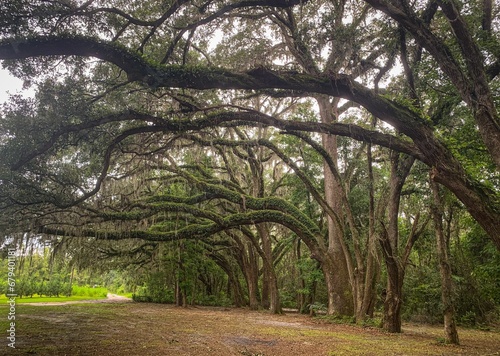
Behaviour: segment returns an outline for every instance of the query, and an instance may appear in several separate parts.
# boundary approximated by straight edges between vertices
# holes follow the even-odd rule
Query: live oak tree
[[[432,1],[421,3],[382,1],[336,2],[280,0],[256,0],[236,2],[192,1],[155,2],[73,1],[16,1],[4,1],[0,6],[0,57],[11,70],[29,82],[41,81],[37,104],[17,97],[2,119],[1,208],[10,219],[1,223],[5,231],[23,222],[22,216],[34,216],[26,228],[40,227],[43,217],[66,213],[79,221],[73,207],[89,202],[97,203],[102,184],[117,166],[128,164],[119,154],[133,137],[151,137],[168,147],[169,136],[218,126],[245,125],[273,126],[286,132],[324,133],[324,146],[335,160],[335,136],[345,136],[372,145],[380,146],[424,163],[430,168],[433,180],[447,187],[457,197],[500,250],[500,199],[498,193],[498,170],[500,166],[500,126],[495,99],[498,88],[499,55],[498,28],[494,19],[498,9],[492,1]],[[316,99],[320,117],[315,121],[297,121],[248,104],[257,95],[273,98]],[[299,225],[280,209],[266,215],[259,211],[243,217],[258,223],[284,223],[305,241],[313,254],[319,251],[332,270],[339,261],[316,246],[318,235],[309,223]],[[372,218],[372,237],[377,229],[386,238],[385,253],[397,247],[397,191],[404,181],[404,173],[394,189],[394,202],[386,229]],[[326,195],[323,207],[333,223],[343,209],[335,205],[341,195],[340,182],[331,178],[325,165]],[[344,122],[348,116],[338,112],[342,105],[365,111],[385,125]],[[387,81],[389,68],[399,61],[405,74]],[[232,227],[245,223],[242,216],[223,217],[223,223]],[[464,152],[476,151],[478,159],[473,163]],[[206,233],[220,232],[215,223]],[[256,203],[250,194],[243,204]],[[342,239],[330,236],[330,246]],[[146,238],[148,234],[138,233],[136,237]],[[469,131],[460,129],[465,122]]]
[[[125,159],[129,163],[121,165],[120,171],[108,175],[94,203],[81,205],[74,213],[88,218],[81,229],[59,215],[44,217],[44,233],[61,234],[62,231],[50,230],[51,219],[60,226],[66,226],[64,234],[79,236],[95,236],[103,240],[116,240],[139,238],[149,241],[177,241],[189,239],[199,239],[212,246],[228,244],[211,238],[222,232],[238,245],[242,246],[242,241],[249,239],[263,261],[264,273],[262,297],[263,305],[275,313],[281,311],[271,248],[270,233],[273,228],[269,223],[284,225],[302,238],[317,260],[324,263],[325,279],[332,275],[331,262],[325,259],[326,253],[318,227],[295,207],[283,199],[263,195],[266,190],[254,178],[260,176],[254,172],[241,183],[239,177],[246,176],[244,162],[238,165],[238,171],[233,171],[234,163],[226,166],[229,157],[221,147],[228,146],[240,158],[252,161],[250,147],[270,147],[278,152],[277,148],[266,140],[250,141],[244,140],[240,142],[221,138],[216,139],[213,132],[207,134],[210,139],[191,135],[178,135],[170,138],[166,146],[158,146],[159,140],[150,141],[144,136],[140,142],[141,147],[133,144],[122,146],[122,150],[139,157],[139,166],[131,165],[132,159]],[[242,272],[246,275],[249,294],[253,296],[251,273],[252,264],[242,263]],[[112,189],[108,186],[115,180],[124,180],[133,179],[125,188],[116,187]],[[179,195],[174,186],[180,182],[190,189]],[[204,157],[199,148],[192,145],[190,141],[196,142],[208,157],[199,161],[188,157]],[[258,161],[268,161],[273,155],[273,151],[265,153],[266,160],[261,157]],[[190,151],[178,157],[177,148],[181,153],[188,147]],[[222,262],[222,256],[217,254],[217,261]],[[260,162],[254,169],[262,170]],[[247,229],[248,225],[255,225],[255,229]],[[153,151],[142,151],[144,146]],[[139,176],[134,178],[135,172],[141,172]],[[233,270],[227,269],[229,277]],[[135,196],[140,191],[142,198]],[[269,306],[264,302],[269,297]],[[127,193],[127,187],[133,189]],[[257,196],[254,188],[258,188]]]
[[[246,21],[259,21],[266,8],[288,8],[300,12],[308,3],[288,1],[258,1],[219,5],[210,3],[176,2],[170,5],[149,4],[132,6],[129,13],[117,7],[93,2],[55,3],[50,6],[36,3],[24,4],[21,0],[2,4],[2,13],[8,14],[2,26],[4,37],[0,50],[0,59],[13,59],[58,56],[93,57],[118,66],[131,82],[138,82],[151,88],[236,89],[256,90],[278,89],[312,95],[321,94],[343,98],[358,103],[375,116],[388,123],[412,141],[411,153],[434,169],[434,179],[448,187],[467,207],[470,212],[498,245],[498,197],[488,186],[471,179],[458,159],[443,142],[424,113],[410,104],[392,100],[357,82],[344,73],[326,73],[314,74],[283,69],[259,66],[243,72],[208,66],[199,53],[196,67],[184,61],[192,41],[183,37],[185,33],[201,31],[205,24],[224,23],[227,16],[241,11]],[[482,3],[470,4],[481,14],[482,24],[478,26],[478,18],[467,18],[469,8],[454,2],[431,2],[422,9],[404,2],[397,4],[381,1],[367,1],[374,16],[386,16],[399,25],[425,52],[425,60],[434,60],[458,97],[469,107],[490,157],[497,167],[500,163],[499,152],[499,126],[493,93],[497,71],[497,42],[490,7],[481,8]],[[440,31],[445,31],[453,36],[443,36]],[[391,56],[390,52],[380,56]],[[360,63],[367,58],[359,58]]]

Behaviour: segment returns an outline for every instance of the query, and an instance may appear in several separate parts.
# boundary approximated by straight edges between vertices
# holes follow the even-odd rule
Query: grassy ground
[[[105,299],[105,296],[72,296],[68,297],[64,296],[56,297],[50,297],[42,296],[44,297],[36,296],[31,297],[16,298],[16,304],[35,303],[43,303],[62,302],[75,301],[90,300],[94,300]],[[0,295],[0,305],[6,304],[9,299],[4,295]]]
[[[154,355],[197,356],[201,355],[228,356],[233,355],[258,356],[282,355],[291,356],[328,355],[500,355],[500,335],[499,331],[460,330],[461,346],[446,345],[442,343],[443,332],[440,327],[420,325],[405,325],[403,334],[396,335],[384,333],[379,329],[330,324],[301,315],[291,314],[279,316],[239,309],[205,308],[178,308],[168,305],[141,303],[106,303],[69,304],[54,306],[21,304],[16,306],[16,350],[9,350],[6,338],[1,338],[0,354],[59,355]],[[0,305],[0,330],[7,330],[9,305]]]
[[[117,295],[122,296],[129,298],[132,298],[134,293],[130,292],[128,293],[124,293],[116,292]]]

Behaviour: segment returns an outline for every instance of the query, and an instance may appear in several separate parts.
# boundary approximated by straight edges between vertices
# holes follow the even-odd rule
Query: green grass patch
[[[106,288],[100,287],[72,286],[72,291],[71,296],[50,296],[34,294],[33,296],[16,297],[16,304],[51,302],[60,302],[75,301],[90,300],[105,299],[108,292]],[[0,295],[0,305],[8,302],[9,298],[5,295]]]
[[[123,296],[129,298],[133,298],[134,293],[132,292],[128,293],[115,293],[116,295]]]
[[[76,286],[74,285],[72,288],[72,296],[77,296],[98,297],[106,297],[108,292],[106,288],[102,287],[98,287]]]
[[[25,297],[21,298],[17,297],[16,300],[16,304],[38,303],[47,302],[59,302],[76,301],[91,300],[104,299],[107,297],[99,296],[83,296],[75,295],[68,297],[64,296],[56,297],[50,297],[34,295],[33,297]],[[8,303],[9,299],[4,295],[0,295],[0,305]]]

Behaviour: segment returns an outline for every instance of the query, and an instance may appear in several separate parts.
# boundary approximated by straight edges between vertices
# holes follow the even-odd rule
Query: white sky
[[[0,68],[0,105],[8,100],[9,94],[16,94],[22,90],[23,81],[19,79],[12,76],[10,74],[7,70]]]

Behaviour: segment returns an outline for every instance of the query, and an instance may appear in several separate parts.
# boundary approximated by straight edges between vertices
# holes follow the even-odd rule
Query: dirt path
[[[70,304],[93,303],[117,303],[132,302],[132,299],[127,297],[118,295],[116,294],[108,293],[106,299],[102,299],[84,300],[76,301],[54,302],[47,302],[33,303],[29,303],[30,305],[39,306],[49,306],[66,305]]]
[[[17,330],[16,339],[16,354],[28,355],[74,355],[133,356],[137,355],[196,356],[271,356],[394,355],[499,355],[500,345],[500,333],[486,331],[460,329],[461,346],[446,345],[442,343],[443,328],[419,325],[405,325],[403,335],[388,334],[378,329],[353,326],[329,324],[300,314],[272,315],[266,312],[257,312],[244,309],[199,307],[193,308],[179,308],[169,305],[122,302],[122,298],[111,296],[106,302],[48,305],[42,308],[32,305],[19,305],[16,311]],[[7,348],[0,344],[0,355],[10,355]],[[0,314],[7,311],[6,306],[0,306]],[[0,327],[4,327],[4,321],[0,320]]]
[[[131,302],[132,300],[132,299],[127,297],[118,295],[116,294],[108,293],[107,295],[107,299],[104,299],[104,301],[109,302]]]

